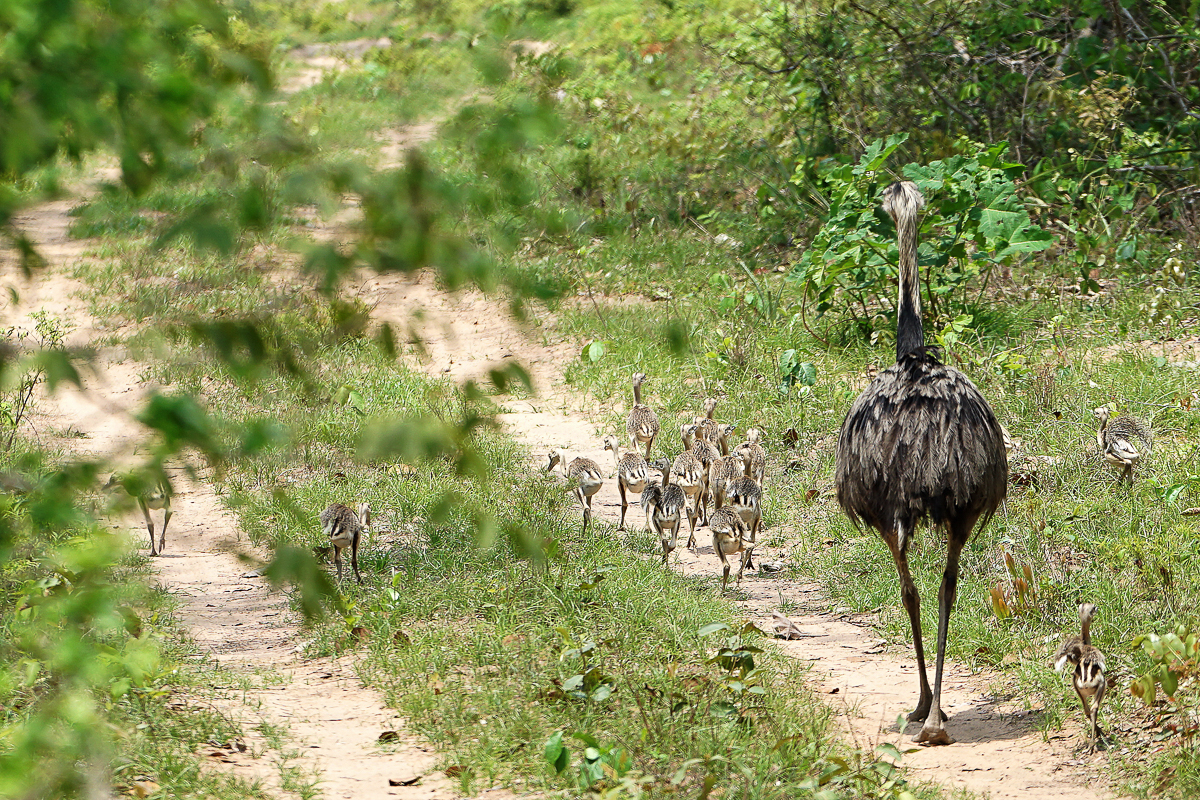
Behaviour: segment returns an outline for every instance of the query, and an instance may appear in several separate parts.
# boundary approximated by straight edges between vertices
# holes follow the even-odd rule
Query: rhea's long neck
[[[899,293],[897,307],[897,360],[923,346],[924,340],[921,316],[920,287],[917,256],[917,226],[916,209],[912,208],[911,213],[900,213],[896,219],[899,255]]]

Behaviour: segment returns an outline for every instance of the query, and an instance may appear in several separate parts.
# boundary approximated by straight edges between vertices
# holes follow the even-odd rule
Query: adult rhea
[[[897,361],[881,373],[853,403],[841,427],[837,451],[836,478],[838,502],[854,524],[874,527],[890,550],[899,574],[902,600],[910,619],[919,671],[920,698],[908,721],[925,721],[915,741],[927,744],[953,744],[945,728],[940,696],[949,619],[956,595],[960,553],[977,523],[986,524],[1006,495],[1008,469],[1001,428],[990,406],[965,374],[940,363],[935,348],[925,346],[921,320],[917,250],[917,216],[925,201],[914,182],[897,182],[883,191],[883,208],[896,223],[899,251],[899,296],[897,306]],[[909,570],[906,553],[918,523],[924,520],[947,530],[947,561],[939,595],[939,616],[935,681],[930,691],[921,631],[919,596]]]

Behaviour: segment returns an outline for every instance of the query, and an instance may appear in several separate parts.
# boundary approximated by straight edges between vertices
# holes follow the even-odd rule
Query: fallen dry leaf
[[[463,765],[453,765],[446,768],[443,772],[449,777],[455,777],[463,773],[467,770],[467,767]]]
[[[213,748],[201,753],[204,755],[215,760],[225,763],[233,764],[237,763],[235,759],[231,758],[229,753],[221,749]]]
[[[803,633],[799,627],[789,619],[778,612],[773,612],[772,617],[772,626],[775,632],[776,638],[788,640],[794,640],[804,638],[809,638],[813,635]]]
[[[394,730],[385,730],[377,736],[377,741],[382,742],[390,742],[399,740],[400,737],[398,732]]]
[[[161,786],[153,780],[145,779],[140,780],[136,780],[132,783],[131,790],[131,795],[140,798],[146,798],[158,793],[161,789]]]
[[[417,775],[410,778],[402,779],[389,779],[388,782],[389,786],[409,786],[418,785],[423,776]]]

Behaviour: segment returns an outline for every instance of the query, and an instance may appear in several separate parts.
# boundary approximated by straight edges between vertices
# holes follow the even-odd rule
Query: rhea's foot
[[[932,746],[937,745],[949,745],[955,743],[946,731],[944,727],[940,725],[934,726],[926,725],[912,740],[917,743]]]

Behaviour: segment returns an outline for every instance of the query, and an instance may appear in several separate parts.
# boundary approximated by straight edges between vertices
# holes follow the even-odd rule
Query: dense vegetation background
[[[415,650],[438,649],[442,673],[525,625],[518,661],[540,688],[575,677],[585,696],[537,707],[499,680],[487,713],[522,709],[474,740],[447,732],[478,721],[479,711],[421,688],[400,691],[409,663],[387,650],[371,653],[402,707],[431,721],[425,733],[488,775],[524,775],[536,788],[635,794],[736,785],[753,797],[827,789],[834,796],[903,796],[909,788],[871,753],[854,760],[818,742],[828,723],[791,668],[765,655],[757,683],[744,681],[748,642],[731,631],[726,661],[709,661],[700,629],[731,615],[713,594],[650,570],[620,542],[579,539],[558,495],[531,481],[513,447],[490,428],[491,392],[522,381],[519,368],[461,393],[397,370],[395,333],[369,328],[364,308],[339,296],[339,282],[354,269],[436,270],[444,285],[504,290],[516,315],[537,302],[558,310],[556,334],[582,345],[567,380],[603,401],[621,395],[633,364],[663,376],[655,402],[675,413],[718,393],[730,418],[759,422],[777,454],[768,527],[795,547],[794,573],[820,581],[845,604],[885,610],[880,626],[891,639],[907,636],[882,547],[852,530],[829,501],[834,433],[867,368],[890,360],[894,233],[877,207],[878,190],[899,176],[916,180],[931,202],[922,222],[927,331],[970,373],[1032,456],[1007,508],[968,553],[954,655],[1004,671],[1057,722],[1069,707],[1035,643],[1058,638],[1082,598],[1101,604],[1100,644],[1153,707],[1121,689],[1108,707],[1126,747],[1110,757],[1117,778],[1131,793],[1195,794],[1197,531],[1185,508],[1195,504],[1196,364],[1162,343],[1191,335],[1196,319],[1199,8],[1185,2],[737,2],[295,2],[8,0],[0,10],[0,228],[31,271],[40,259],[12,216],[115,154],[122,178],[77,210],[76,235],[102,237],[108,258],[86,276],[96,310],[143,324],[128,340],[177,391],[159,396],[141,418],[158,444],[142,472],[154,481],[169,458],[219,464],[251,534],[280,548],[275,574],[329,597],[335,613],[316,624],[318,649],[349,647],[347,631],[362,623],[386,640],[407,621],[429,618],[434,596],[466,614],[497,594],[534,612],[518,621],[489,610],[457,641],[424,630]],[[78,380],[78,361],[49,320],[33,342],[12,337],[4,361],[8,442],[0,531],[4,602],[0,795],[82,795],[152,770],[162,785],[205,794],[224,790],[191,777],[189,754],[227,720],[181,723],[164,702],[170,686],[202,679],[161,598],[139,590],[146,566],[101,529],[90,510],[106,468],[43,450],[20,433],[32,383]],[[332,470],[402,506],[429,539],[429,549],[366,563],[375,582],[470,558],[465,582],[403,595],[337,593],[306,558],[307,509],[327,501]],[[1131,489],[1119,489],[1091,450],[1091,408],[1105,402],[1151,419],[1159,435],[1154,457]],[[294,45],[382,36],[391,40],[316,86],[283,96],[277,72]],[[396,169],[372,169],[371,137],[434,114],[446,120],[439,138]],[[620,584],[676,598],[686,625],[631,596],[607,596],[599,614],[592,591],[605,570],[621,570]],[[311,242],[304,220],[359,206],[347,242]],[[638,727],[630,710],[678,694],[689,717]],[[301,264],[312,292],[276,291],[263,276],[267,266]],[[298,464],[316,476],[291,496],[273,492],[269,475]],[[647,638],[689,668],[685,677],[645,654]],[[513,736],[549,744],[544,753],[506,753]],[[554,734],[580,733],[564,771]],[[927,548],[922,591],[933,591],[938,548]],[[385,462],[402,458],[423,477],[388,477]],[[606,302],[571,303],[580,290]]]

